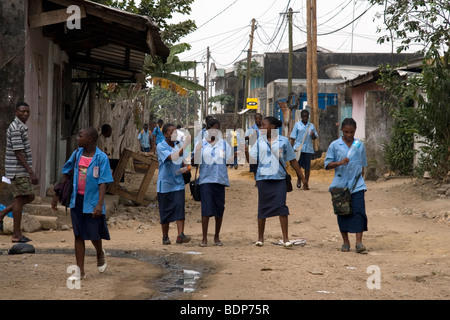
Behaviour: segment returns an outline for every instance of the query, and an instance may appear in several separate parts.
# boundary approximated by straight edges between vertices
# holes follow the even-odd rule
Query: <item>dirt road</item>
[[[0,299],[95,299],[130,299],[263,300],[341,299],[362,300],[395,299],[450,299],[450,224],[447,220],[450,213],[450,200],[435,197],[433,183],[422,184],[408,178],[398,178],[377,182],[367,181],[366,206],[370,230],[365,233],[363,241],[368,250],[367,254],[354,253],[354,236],[352,235],[352,252],[344,253],[339,251],[342,242],[327,190],[334,173],[321,170],[312,171],[309,191],[297,189],[288,194],[289,218],[289,232],[291,240],[304,239],[305,245],[287,249],[275,244],[282,237],[278,218],[267,219],[265,244],[262,248],[253,246],[257,236],[257,190],[247,168],[242,166],[237,170],[229,169],[231,187],[226,190],[226,207],[221,238],[224,244],[221,248],[213,245],[213,220],[211,220],[209,246],[204,248],[198,247],[201,239],[200,204],[192,201],[187,191],[187,209],[186,232],[194,238],[189,244],[175,245],[176,225],[171,226],[172,246],[161,245],[161,231],[156,207],[130,207],[120,206],[110,219],[111,240],[104,244],[108,257],[108,270],[104,275],[97,274],[95,257],[90,253],[86,260],[87,278],[81,284],[81,289],[68,289],[67,279],[70,275],[67,268],[74,264],[72,231],[49,231],[27,234],[38,253],[13,256],[6,254],[11,245],[10,236],[0,235],[0,287]],[[188,288],[187,270],[196,271],[192,289]]]

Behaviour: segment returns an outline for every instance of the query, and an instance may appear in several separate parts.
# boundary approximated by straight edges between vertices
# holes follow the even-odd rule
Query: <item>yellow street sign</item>
[[[247,101],[247,109],[258,109],[258,99],[256,98],[248,98]]]

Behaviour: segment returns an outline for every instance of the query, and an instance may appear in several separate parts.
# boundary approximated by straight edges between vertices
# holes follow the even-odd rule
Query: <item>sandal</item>
[[[362,253],[366,252],[367,249],[366,248],[362,243],[358,244],[356,246],[356,253]]]
[[[349,252],[350,250],[350,245],[348,244],[343,244],[341,247],[341,252]]]
[[[261,241],[257,241],[255,244],[255,246],[260,247],[264,246],[264,243]]]

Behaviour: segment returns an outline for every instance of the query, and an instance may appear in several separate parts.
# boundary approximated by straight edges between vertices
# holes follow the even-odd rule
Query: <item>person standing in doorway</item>
[[[30,115],[30,106],[25,102],[16,103],[15,118],[8,128],[6,134],[5,176],[11,180],[11,185],[14,201],[0,212],[0,231],[3,231],[3,219],[8,213],[12,211],[13,217],[13,226],[12,243],[24,243],[32,241],[21,233],[22,210],[25,205],[33,201],[35,197],[33,185],[38,185],[38,178],[32,168],[32,157],[31,148],[28,136],[28,128],[26,123]]]
[[[314,125],[309,120],[309,110],[301,110],[301,121],[297,122],[294,127],[291,134],[290,138],[290,142],[296,152],[296,153],[300,155],[297,159],[300,167],[304,169],[305,173],[304,174],[307,182],[309,182],[311,162],[314,152],[313,140],[318,139],[318,134],[316,129]],[[301,188],[301,182],[299,179],[297,182],[297,188]],[[304,184],[303,189],[308,190],[310,189],[306,186]]]

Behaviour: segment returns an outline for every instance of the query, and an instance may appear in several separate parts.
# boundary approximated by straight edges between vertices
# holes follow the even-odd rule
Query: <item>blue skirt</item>
[[[185,190],[176,191],[165,193],[158,193],[158,202],[160,217],[160,223],[164,224],[180,220],[185,220]]]
[[[337,216],[338,223],[340,232],[356,233],[360,233],[368,230],[368,221],[365,209],[365,201],[364,197],[365,193],[365,190],[363,190],[352,194],[352,206],[353,214],[350,216]]]
[[[289,215],[289,209],[286,204],[286,200],[287,188],[285,180],[261,180],[256,182],[258,190],[258,219],[262,219],[271,217],[276,216],[280,216]]]
[[[75,207],[71,209],[71,217],[74,235],[79,236],[84,240],[90,240],[94,241],[99,240],[110,240],[110,236],[106,221],[106,217],[102,213],[102,216],[98,218],[93,218],[92,214],[87,213],[83,213],[83,204],[84,196],[77,194],[76,200]]]
[[[225,208],[225,186],[220,184],[214,183],[207,183],[205,184],[200,184],[201,204],[201,213],[202,217],[212,217],[212,216],[221,218],[223,216]]]
[[[299,166],[305,170],[310,170],[311,166],[311,162],[313,155],[314,154],[310,153],[301,152],[300,158],[299,158],[298,162]]]

